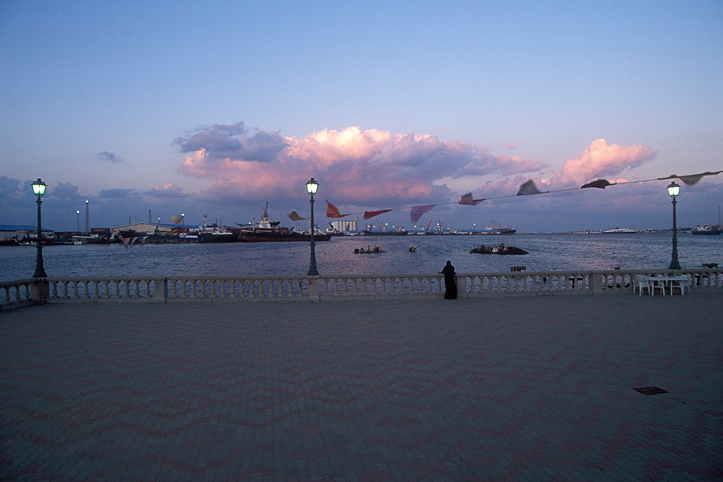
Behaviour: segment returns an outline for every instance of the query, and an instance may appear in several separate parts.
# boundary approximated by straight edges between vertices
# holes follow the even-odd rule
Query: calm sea
[[[463,236],[347,237],[336,237],[329,241],[316,244],[317,267],[321,275],[358,274],[437,273],[449,259],[458,272],[480,272],[509,271],[511,266],[525,265],[527,270],[602,269],[665,269],[671,260],[672,234],[630,234],[626,235],[578,234],[549,235],[543,234],[516,234],[507,236]],[[48,276],[208,275],[305,275],[309,266],[309,243],[232,243],[228,244],[148,244],[127,249],[120,245],[47,246],[43,250],[44,266]],[[678,238],[679,261],[683,268],[699,268],[704,263],[723,263],[723,237],[682,234]],[[0,280],[5,281],[31,277],[35,267],[36,247],[0,247]],[[469,249],[482,244],[495,245],[501,243],[527,250],[529,255],[509,256],[470,254]],[[378,254],[354,254],[355,248],[372,247],[378,243],[385,252]],[[416,254],[408,251],[413,241],[417,246]]]

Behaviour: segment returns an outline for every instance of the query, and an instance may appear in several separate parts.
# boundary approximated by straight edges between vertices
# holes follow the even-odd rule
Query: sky
[[[43,227],[63,231],[84,229],[86,200],[92,227],[113,227],[135,222],[171,222],[171,215],[184,214],[186,225],[214,221],[228,226],[260,219],[267,201],[271,217],[287,226],[305,227],[286,216],[291,210],[308,217],[310,205],[305,183],[312,176],[320,183],[314,204],[317,224],[325,228],[327,202],[361,221],[365,211],[393,209],[368,221],[413,229],[411,206],[436,205],[415,224],[466,228],[499,222],[523,232],[555,232],[622,227],[666,229],[672,225],[672,208],[663,177],[723,170],[723,6],[719,0],[643,1],[397,1],[393,2],[289,1],[128,2],[0,0],[0,224],[34,224],[37,210],[30,183],[39,177],[49,185],[42,204]],[[682,186],[677,205],[678,226],[716,223],[723,200],[723,173]],[[575,189],[597,178],[618,183],[603,189]],[[531,179],[542,195],[516,196],[520,186]],[[457,204],[466,193],[485,201],[475,206]]]

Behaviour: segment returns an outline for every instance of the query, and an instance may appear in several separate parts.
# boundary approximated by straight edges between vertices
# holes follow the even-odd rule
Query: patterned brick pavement
[[[723,296],[696,293],[683,297],[593,296],[300,303],[136,304],[48,305],[0,313],[0,480],[209,480],[441,481],[474,480],[723,480]],[[633,388],[657,386],[669,393],[646,396]]]

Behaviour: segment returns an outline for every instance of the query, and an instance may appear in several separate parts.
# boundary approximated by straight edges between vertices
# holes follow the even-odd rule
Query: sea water
[[[512,266],[525,266],[527,271],[567,270],[645,269],[666,269],[670,264],[672,248],[672,233],[648,234],[647,233],[614,235],[596,234],[524,234],[488,236],[468,235],[384,236],[349,236],[333,237],[331,241],[317,242],[315,247],[317,268],[321,275],[439,273],[448,259],[458,272],[508,272]],[[289,243],[157,244],[136,245],[128,249],[121,244],[105,245],[71,245],[43,247],[44,268],[48,276],[137,276],[196,275],[207,276],[306,275],[310,262],[310,246],[306,241]],[[682,268],[700,268],[703,263],[719,263],[723,268],[723,236],[696,236],[681,233],[678,237],[679,262]],[[36,247],[0,247],[0,280],[7,281],[33,277],[36,260]],[[526,250],[530,254],[519,256],[470,253],[470,249],[481,244],[496,245],[501,243]],[[377,254],[355,254],[355,250],[373,248],[378,244],[384,252]],[[416,245],[416,253],[408,250],[412,244]]]

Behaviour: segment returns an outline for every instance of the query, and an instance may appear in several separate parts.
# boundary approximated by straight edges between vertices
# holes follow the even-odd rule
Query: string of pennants
[[[410,209],[410,220],[415,224],[427,212],[437,206],[455,204],[476,206],[485,201],[521,196],[545,194],[591,188],[604,189],[608,186],[640,183],[673,179],[678,179],[687,185],[694,185],[706,176],[719,175],[722,171],[707,171],[703,173],[679,176],[674,174],[666,177],[633,181],[611,182],[605,179],[597,179],[578,187],[544,191],[539,190],[533,180],[528,180],[519,187],[517,194],[475,199],[471,193],[464,194],[458,203],[454,202],[439,203],[420,206],[411,206],[364,212],[362,217],[367,220],[379,215],[395,210]],[[338,208],[327,200],[326,218],[341,218],[355,214],[362,214],[362,213],[353,213],[341,214]],[[308,218],[301,217],[295,210],[287,215],[293,221],[305,220]]]

